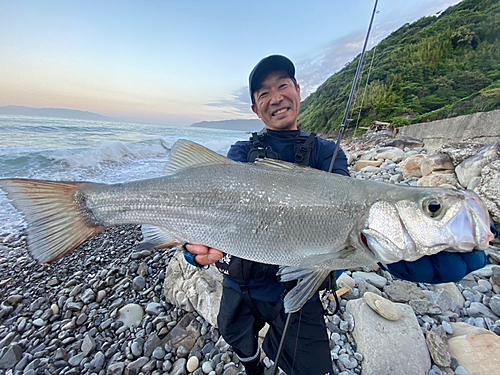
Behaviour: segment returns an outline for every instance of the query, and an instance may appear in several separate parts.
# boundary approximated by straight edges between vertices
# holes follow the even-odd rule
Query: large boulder
[[[481,170],[487,165],[492,162],[496,160],[500,160],[500,141],[495,143],[485,146],[478,151],[475,155],[465,160],[458,165],[455,170],[459,181],[462,186],[467,187],[469,183],[472,178],[477,177],[481,175]]]
[[[481,180],[478,186],[474,190],[482,199],[489,211],[492,218],[496,223],[500,223],[500,159],[485,166],[481,172]]]
[[[397,138],[391,139],[381,143],[382,148],[383,147],[397,147],[401,149],[408,148],[423,147],[424,143],[420,140],[415,138],[403,136]]]
[[[414,155],[402,161],[399,165],[401,169],[404,178],[411,177],[422,177],[421,167],[422,163],[425,158],[425,155],[420,154]]]
[[[427,345],[413,310],[408,305],[396,303],[402,314],[401,318],[395,321],[387,320],[370,308],[364,299],[348,301],[346,308],[354,317],[355,325],[352,334],[356,342],[358,351],[364,356],[363,365],[363,375],[395,374],[404,375],[427,375],[431,366],[431,361]]]
[[[196,310],[206,320],[212,325],[217,327],[217,319],[222,291],[222,276],[218,270],[214,267],[210,267],[206,270],[192,266],[185,261],[182,251],[178,250],[171,260],[167,268],[164,284],[164,293],[167,301],[189,312]]]
[[[500,337],[490,331],[476,327],[470,326],[464,323],[451,323],[454,333],[448,340],[448,346],[451,357],[456,358],[459,364],[466,368],[470,375],[497,374],[500,367]]]
[[[461,143],[447,143],[442,145],[435,150],[436,153],[440,153],[447,154],[450,158],[452,162],[455,167],[461,163],[465,160],[475,155],[480,149],[484,147],[484,144],[475,143],[467,142]]]

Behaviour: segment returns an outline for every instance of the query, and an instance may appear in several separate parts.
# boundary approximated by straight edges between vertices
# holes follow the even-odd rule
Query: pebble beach
[[[0,374],[87,374],[220,375],[235,375],[244,372],[241,364],[215,328],[195,312],[187,312],[164,300],[163,285],[166,269],[175,251],[135,251],[134,247],[143,239],[138,226],[120,226],[109,229],[86,242],[66,257],[50,265],[39,265],[27,251],[25,233],[0,235]],[[500,250],[492,245],[488,251],[489,266],[473,273],[455,285],[464,301],[461,305],[451,293],[447,295],[433,285],[402,282],[394,279],[389,273],[378,268],[371,269],[363,268],[346,271],[338,287],[349,287],[340,299],[341,309],[336,315],[326,316],[334,373],[344,375],[362,373],[364,358],[352,334],[356,321],[346,307],[349,301],[356,300],[369,292],[393,301],[406,304],[413,309],[423,335],[445,337],[453,333],[453,323],[462,322],[500,335],[500,265]],[[386,159],[378,170],[367,169],[352,173],[353,177],[415,186],[418,179],[414,177],[403,178],[398,162]],[[428,343],[433,361],[429,375],[469,374],[468,369],[451,356],[442,365],[437,358],[443,351],[439,344]],[[423,147],[406,150],[412,154],[425,154]],[[267,357],[263,361],[268,367],[272,364]],[[415,297],[408,292],[409,288],[420,297]],[[432,353],[433,347],[437,348],[436,358]],[[420,298],[424,303],[413,303]]]

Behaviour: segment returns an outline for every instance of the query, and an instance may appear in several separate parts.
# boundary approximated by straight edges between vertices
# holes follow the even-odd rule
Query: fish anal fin
[[[234,161],[216,153],[201,145],[191,141],[181,139],[176,141],[172,147],[168,160],[163,170],[163,174],[168,175],[184,169],[209,165],[236,164],[238,163]]]
[[[28,248],[35,259],[42,263],[51,263],[63,257],[89,238],[104,230],[106,227],[97,223],[91,212],[85,207],[84,196],[77,191],[82,187],[93,183],[81,182],[61,182],[20,179],[2,179],[0,183],[0,187],[7,195],[14,207],[24,214],[25,219],[28,224],[27,233]]]
[[[142,225],[141,229],[143,236],[143,240],[134,250],[138,250],[165,249],[180,245],[177,241],[171,237],[167,230],[161,227],[154,226],[150,225]]]
[[[287,293],[284,299],[284,307],[286,313],[292,313],[300,310],[305,303],[311,298],[321,285],[331,271],[327,269],[318,269],[290,267],[280,267],[278,274],[281,282],[285,282],[298,280],[297,285]]]

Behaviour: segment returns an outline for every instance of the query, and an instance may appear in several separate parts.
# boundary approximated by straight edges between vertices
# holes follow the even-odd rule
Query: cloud
[[[302,101],[313,92],[332,75],[340,70],[354,59],[357,55],[361,53],[366,35],[366,29],[362,29],[341,37],[319,46],[313,50],[292,58],[296,66],[296,76],[301,88],[301,95]],[[456,4],[461,0],[424,0],[417,2],[412,2],[412,7],[408,6],[407,0],[392,0],[383,9],[379,6],[380,11],[376,16],[371,32],[367,50],[371,49],[391,33],[406,23],[411,23],[426,15],[437,15],[452,5]],[[233,99],[224,99],[206,105],[222,108],[229,112],[239,116],[246,116],[253,113],[250,110],[250,101],[248,87],[244,87],[230,94]],[[364,64],[370,63],[365,60]]]
[[[251,100],[249,94],[249,87],[245,86],[235,91],[230,94],[233,99],[221,99],[215,102],[205,104],[208,106],[215,107],[221,109],[224,113],[229,114],[233,114],[239,118],[255,118],[255,114],[251,110]]]

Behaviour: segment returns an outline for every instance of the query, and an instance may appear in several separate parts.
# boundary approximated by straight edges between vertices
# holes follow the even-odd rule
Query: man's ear
[[[252,104],[251,107],[252,110],[260,119],[261,117],[259,113],[258,109],[256,105]]]

